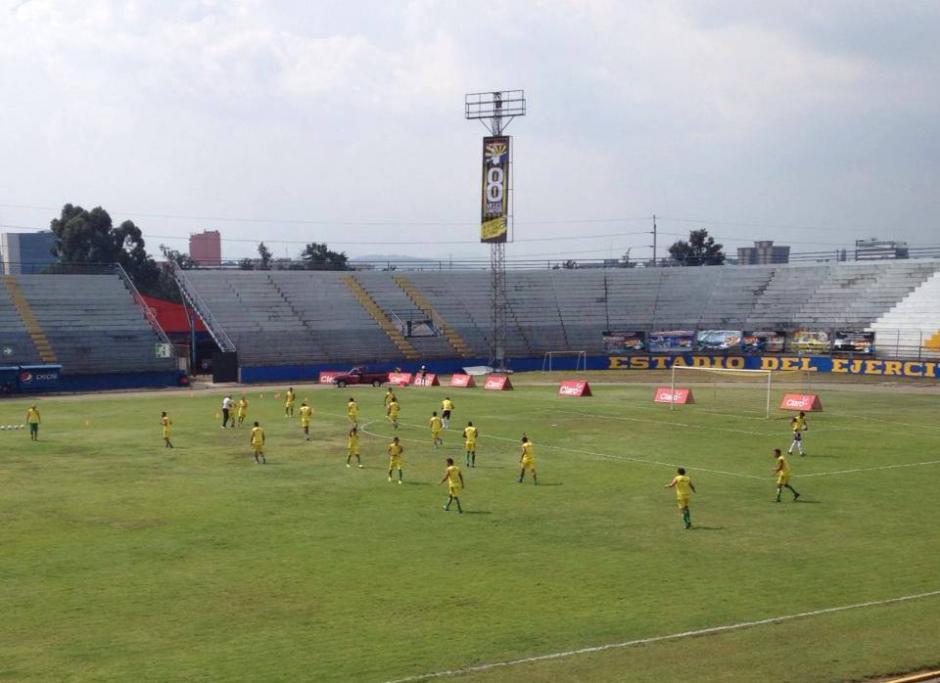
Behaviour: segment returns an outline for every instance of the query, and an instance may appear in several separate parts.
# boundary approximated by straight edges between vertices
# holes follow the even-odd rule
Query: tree
[[[177,250],[170,248],[163,244],[159,244],[159,248],[166,260],[173,263],[181,269],[185,270],[194,268],[196,264],[190,256]]]
[[[325,243],[314,243],[307,244],[301,254],[301,258],[304,264],[304,268],[308,270],[349,270],[348,262],[348,258],[344,252],[336,252],[329,249]]]
[[[270,270],[270,265],[272,258],[272,253],[263,242],[260,242],[257,249],[260,259],[260,270]]]
[[[254,270],[254,261],[250,258],[243,258],[238,262],[238,266],[240,270]]]
[[[67,203],[62,209],[60,216],[51,221],[50,226],[55,238],[52,254],[57,257],[60,264],[120,264],[128,274],[139,290],[149,293],[162,293],[165,286],[160,269],[155,262],[147,253],[141,231],[132,221],[125,221],[115,228],[108,213],[99,206],[90,211]]]
[[[688,242],[680,240],[674,243],[669,249],[670,256],[681,266],[720,265],[724,263],[725,257],[723,250],[723,245],[715,242],[706,229],[690,231]]]

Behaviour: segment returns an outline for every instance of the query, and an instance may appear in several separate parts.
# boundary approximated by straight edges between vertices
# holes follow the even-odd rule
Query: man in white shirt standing
[[[228,425],[233,404],[231,396],[226,395],[222,402],[222,423],[221,427],[225,429]],[[233,422],[232,426],[234,426],[234,419],[231,421]]]

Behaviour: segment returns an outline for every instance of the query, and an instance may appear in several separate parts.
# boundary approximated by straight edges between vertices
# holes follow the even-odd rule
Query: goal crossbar
[[[671,383],[670,388],[673,396],[675,395],[676,387],[676,370],[698,372],[721,375],[728,374],[732,375],[760,377],[766,377],[765,416],[768,420],[771,415],[771,400],[773,371],[761,369],[719,368],[695,366],[677,365],[671,366]],[[675,402],[670,402],[670,409],[675,410]]]
[[[561,357],[575,357],[575,371],[582,370],[586,370],[586,351],[583,350],[579,351],[548,351],[543,355],[542,371],[553,371],[553,359]]]

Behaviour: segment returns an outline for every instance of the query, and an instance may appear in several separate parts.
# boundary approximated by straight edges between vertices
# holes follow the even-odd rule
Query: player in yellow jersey
[[[396,431],[399,427],[398,422],[398,418],[400,410],[400,406],[393,394],[391,401],[387,404],[387,418],[391,423]]]
[[[34,441],[38,441],[39,426],[41,422],[41,416],[35,404],[26,411],[26,421],[29,426],[29,430],[30,440]]]
[[[347,416],[354,426],[358,426],[358,422],[359,408],[354,398],[351,397],[347,404],[347,411],[346,409]]]
[[[353,426],[348,433],[347,444],[347,460],[346,464],[347,468],[351,467],[351,461],[352,457],[356,457],[359,469],[363,468],[361,461],[359,447],[359,436],[357,427]]]
[[[448,486],[449,498],[443,509],[449,511],[451,503],[456,502],[458,512],[462,514],[462,509],[459,497],[461,491],[465,486],[463,477],[459,467],[455,465],[453,458],[447,458],[444,476],[440,483],[442,484],[447,482]]]
[[[387,409],[389,405],[392,401],[397,401],[397,398],[394,392],[392,387],[388,387],[387,391],[384,398],[384,404]]]
[[[438,415],[436,411],[434,411],[428,423],[431,431],[433,445],[435,449],[439,446],[443,446],[443,440],[441,436],[443,425],[441,418]]]
[[[533,481],[535,485],[538,485],[535,460],[534,445],[525,434],[522,438],[522,444],[520,460],[521,468],[518,483],[523,483],[525,474],[527,470],[531,471]]]
[[[781,502],[781,496],[783,488],[789,489],[792,493],[794,502],[801,496],[789,483],[791,476],[790,466],[780,449],[774,449],[772,454],[775,459],[776,463],[772,471],[776,476],[777,489],[776,502]]]
[[[476,440],[478,436],[478,429],[473,425],[472,421],[469,421],[466,428],[463,431],[463,435],[465,440],[466,458],[466,465],[470,467],[475,467],[475,459],[476,455],[475,450],[476,444]]]
[[[249,403],[244,395],[237,401],[237,419],[236,426],[239,427],[243,424],[247,416],[248,408]]]
[[[306,440],[310,441],[309,430],[313,408],[309,406],[304,399],[299,410],[301,424]]]
[[[791,419],[790,425],[793,435],[793,440],[787,452],[791,455],[795,447],[801,456],[805,456],[805,452],[803,444],[803,432],[809,430],[804,411],[800,411],[799,415]]]
[[[287,391],[285,395],[285,417],[288,418],[294,416],[294,410],[295,396],[294,391],[291,386]]]
[[[164,410],[161,415],[162,436],[165,443],[165,448],[172,448],[174,447],[170,439],[171,433],[171,425],[173,424]]]
[[[388,481],[391,482],[392,480],[393,471],[397,469],[398,475],[398,483],[402,485],[403,473],[402,469],[403,463],[403,455],[404,449],[401,445],[398,436],[395,436],[392,441],[387,447],[387,452],[389,456],[389,462]]]
[[[449,422],[451,414],[454,409],[454,405],[449,397],[446,397],[442,402],[442,412],[441,417],[444,429],[449,429]]]
[[[677,475],[664,487],[676,489],[677,502],[686,530],[692,527],[689,504],[691,496],[696,490],[689,476],[687,476],[684,468],[680,467],[677,470]]]
[[[254,456],[256,463],[266,464],[266,459],[263,450],[265,442],[265,436],[264,431],[260,426],[258,421],[255,421],[250,434],[250,443],[253,449]]]

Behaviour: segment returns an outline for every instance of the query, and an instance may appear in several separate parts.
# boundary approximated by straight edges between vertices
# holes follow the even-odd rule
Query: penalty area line
[[[642,645],[741,630],[819,616],[872,607],[883,606],[932,597],[940,596],[940,589],[927,592],[885,599],[832,607],[769,618],[675,633],[606,644],[535,656],[416,675],[390,680],[384,683],[411,683],[433,679],[477,673],[502,668],[618,649],[622,649]]]
[[[906,468],[926,466],[940,464],[940,460],[923,462],[878,466],[863,468],[850,469],[835,471],[818,472],[816,473],[802,474],[799,478],[829,476],[882,470],[886,470]]]

